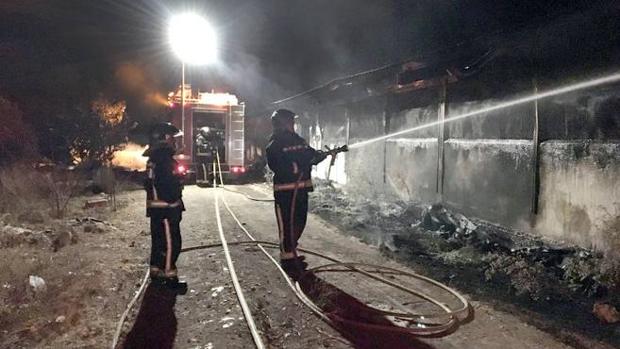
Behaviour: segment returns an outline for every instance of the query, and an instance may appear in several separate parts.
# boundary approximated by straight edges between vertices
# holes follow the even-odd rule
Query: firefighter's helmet
[[[211,128],[207,126],[203,127],[199,129],[199,133],[206,137],[211,131]]]
[[[295,113],[287,109],[278,109],[272,114],[271,119],[288,120],[292,120],[296,118],[297,117]]]
[[[271,115],[271,119],[272,125],[274,129],[282,129],[286,123],[293,122],[297,115],[293,112],[287,109],[278,109]]]
[[[182,135],[181,131],[170,123],[158,123],[153,126],[150,131],[149,138],[149,144],[152,146],[160,145],[166,143],[168,138],[167,136],[176,137]]]

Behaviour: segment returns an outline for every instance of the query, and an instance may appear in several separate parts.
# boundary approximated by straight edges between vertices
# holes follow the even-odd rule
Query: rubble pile
[[[78,232],[83,231],[84,233],[101,234],[115,228],[106,222],[88,217],[86,218],[76,218],[60,224],[56,224],[52,227],[37,229],[24,227],[20,227],[9,224],[0,224],[0,249],[19,247],[40,247],[47,248],[54,252],[68,245],[78,243]]]
[[[310,201],[310,212],[320,215],[350,231],[354,235],[367,243],[377,245],[386,244],[391,245],[393,235],[415,222],[414,220],[401,222],[401,218],[410,216],[406,213],[407,207],[401,203],[392,203],[388,201],[375,198],[349,197],[341,191],[334,188],[326,181],[315,180],[316,191]]]
[[[450,249],[459,251],[465,249],[469,258],[463,258],[463,262],[479,264],[487,280],[508,281],[518,295],[526,295],[535,300],[543,298],[548,299],[566,294],[562,288],[568,289],[571,293],[582,294],[588,297],[606,297],[615,286],[607,270],[605,261],[602,255],[577,247],[553,246],[548,243],[530,236],[506,231],[486,223],[476,224],[461,214],[452,212],[438,205],[434,205],[425,210],[418,227],[423,229],[422,233],[432,232],[449,243]],[[473,247],[473,253],[478,257],[471,259],[472,249],[467,247]],[[439,252],[438,257],[444,257]]]
[[[71,229],[53,230],[49,229],[43,230],[35,230],[9,225],[0,227],[0,248],[8,248],[24,246],[36,246],[48,248],[55,252],[56,251],[63,247],[77,242],[77,236]]]
[[[484,281],[499,286],[508,285],[516,295],[527,297],[533,300],[557,300],[578,297],[601,299],[611,299],[612,304],[620,304],[620,284],[620,268],[617,261],[606,260],[601,254],[573,246],[559,246],[526,234],[506,230],[483,221],[474,220],[440,205],[418,205],[399,202],[386,204],[383,200],[361,198],[351,199],[342,192],[323,182],[319,182],[311,201],[312,212],[319,214],[369,243],[377,244],[390,251],[415,258],[430,259],[441,262],[448,267],[463,268],[479,272]]]

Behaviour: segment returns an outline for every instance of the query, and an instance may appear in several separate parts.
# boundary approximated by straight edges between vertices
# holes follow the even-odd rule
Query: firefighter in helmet
[[[198,166],[197,169],[201,179],[197,178],[197,182],[202,183],[208,182],[211,176],[210,172],[213,164],[214,163],[218,153],[221,155],[224,147],[224,130],[206,126],[198,129],[198,134],[195,139],[196,153],[202,166]]]
[[[198,149],[198,153],[202,155],[203,154],[211,156],[215,156],[215,152],[220,152],[223,147],[223,135],[224,131],[216,128],[206,126],[199,129],[198,132],[195,143]]]
[[[159,285],[167,287],[181,294],[187,292],[187,285],[183,282],[179,282],[177,273],[176,262],[181,250],[181,240],[180,223],[184,209],[182,198],[182,184],[181,180],[182,174],[176,161],[173,157],[176,151],[175,142],[175,137],[182,133],[170,123],[160,123],[151,128],[149,136],[149,146],[142,156],[148,157],[147,166],[147,178],[145,182],[147,214],[150,219],[152,246],[151,244],[150,273],[151,281]]]
[[[280,251],[280,261],[282,268],[294,278],[307,267],[304,257],[297,253],[298,241],[306,225],[308,206],[308,193],[313,190],[313,185],[310,177],[312,166],[324,160],[329,153],[314,149],[307,144],[305,140],[294,131],[294,120],[296,116],[291,110],[279,109],[271,117],[273,132],[270,142],[266,148],[268,166],[274,173],[273,179],[276,217],[279,231]]]

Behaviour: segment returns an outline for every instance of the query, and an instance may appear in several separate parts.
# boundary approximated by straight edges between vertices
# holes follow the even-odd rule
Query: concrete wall
[[[528,230],[528,224],[531,204],[533,176],[532,171],[532,142],[528,140],[462,140],[452,139],[445,142],[445,159],[444,188],[443,199],[446,204],[468,215],[474,216],[512,228],[523,230]]]
[[[620,145],[612,140],[620,138],[620,83],[541,100],[539,106],[540,145],[539,167],[540,179],[537,216],[531,212],[534,200],[533,135],[535,109],[533,103],[519,105],[445,124],[443,176],[438,173],[440,148],[438,142],[438,125],[354,149],[338,159],[329,177],[342,185],[349,193],[366,197],[381,196],[382,200],[400,200],[430,204],[440,202],[466,214],[511,228],[606,251],[620,248]],[[439,92],[427,90],[417,93],[376,97],[329,106],[309,106],[304,118],[309,141],[316,147],[351,144],[437,121],[438,116]],[[447,118],[489,107],[517,96],[531,94],[525,89],[504,96],[489,88],[479,93],[470,81],[448,91]],[[324,163],[314,172],[317,177],[325,178],[328,163]],[[585,145],[572,139],[600,139],[599,143]],[[443,178],[443,192],[438,192],[438,182]]]
[[[402,200],[406,201],[423,203],[428,202],[435,202],[437,199],[436,187],[437,183],[437,166],[438,150],[436,138],[399,138],[386,140],[386,185],[390,193]]]
[[[346,162],[345,169],[347,177],[347,185],[356,191],[368,196],[384,194],[385,190],[384,166],[385,158],[385,141],[379,141],[360,148],[350,150],[346,155]],[[352,105],[348,107],[348,112],[350,116],[349,137],[349,144],[354,144],[357,142],[374,138],[385,134],[385,103],[384,99],[371,99],[363,102]]]
[[[557,240],[561,240],[607,252],[620,250],[620,143],[589,143],[569,141],[549,141],[541,144],[541,164],[540,168],[541,188],[539,205],[540,209],[535,229],[538,234]]]
[[[321,108],[309,126],[310,135],[307,139],[312,147],[316,149],[322,149],[326,146],[330,148],[343,145],[348,143],[348,131],[347,107],[343,105],[338,105]],[[330,170],[330,158],[315,167],[313,175],[318,178],[325,179],[329,176],[329,179],[341,184],[347,184],[347,178],[345,168],[345,157],[339,154],[334,165]]]
[[[531,103],[477,115],[452,122],[446,124],[447,133],[451,138],[466,139],[531,139],[533,130],[534,118],[534,107]],[[447,117],[453,117],[474,111],[482,110],[498,104],[502,101],[500,100],[489,99],[480,101],[468,101],[457,103],[453,101],[448,106],[448,113]]]
[[[539,108],[541,117],[540,122],[540,137],[541,141],[552,140],[572,140],[589,139],[616,140],[620,139],[620,84],[614,84],[586,90],[569,93],[540,101]]]

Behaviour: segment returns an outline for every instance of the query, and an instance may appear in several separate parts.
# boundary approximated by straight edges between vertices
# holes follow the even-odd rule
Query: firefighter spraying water
[[[308,213],[308,193],[314,190],[311,178],[311,168],[327,158],[328,154],[334,158],[338,152],[348,151],[346,146],[328,151],[316,150],[309,146],[305,140],[294,131],[294,120],[296,116],[291,110],[279,109],[272,114],[271,119],[273,132],[266,150],[269,168],[274,172],[274,188],[275,208],[279,234],[280,248],[280,262],[283,269],[293,278],[298,278],[307,266],[303,256],[300,256],[297,252],[298,241],[305,227]]]

